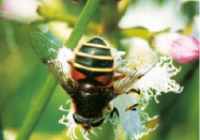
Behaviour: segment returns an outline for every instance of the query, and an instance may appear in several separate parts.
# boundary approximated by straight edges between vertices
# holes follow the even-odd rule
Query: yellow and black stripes
[[[114,59],[110,56],[100,56],[86,53],[81,52],[77,52],[76,55],[79,56],[83,56],[92,58],[96,59],[105,60],[112,60]]]
[[[110,49],[102,39],[98,37],[95,37],[89,41],[81,46],[79,48],[75,55],[74,64],[75,69],[84,74],[88,76],[92,76],[93,77],[105,75],[109,74],[113,72],[113,58],[111,54],[111,50]]]
[[[92,44],[92,45],[88,43],[88,45],[86,44],[82,45],[79,49],[79,52],[88,53],[86,54],[91,54],[99,56],[99,55],[102,56],[111,56],[110,48],[108,46],[107,48],[101,45]]]
[[[88,57],[84,56],[80,56],[76,55],[75,62],[84,66],[96,68],[112,68],[113,64],[113,60],[105,60],[105,59],[103,60],[101,59]]]

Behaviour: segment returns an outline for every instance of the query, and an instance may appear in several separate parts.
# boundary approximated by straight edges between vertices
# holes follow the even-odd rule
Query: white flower
[[[133,59],[138,57],[139,55],[140,59],[143,59],[143,57],[149,54],[152,54],[152,50],[149,45],[148,42],[140,38],[135,37],[133,38],[128,39],[124,39],[123,38],[122,43],[124,46],[129,46],[129,47],[125,49],[130,50],[126,53],[128,53],[127,56],[128,59]],[[149,56],[148,58],[150,59]]]
[[[67,110],[63,108],[62,104],[59,109],[62,111],[64,111],[69,114],[65,115],[63,115],[61,119],[60,118],[59,123],[65,125],[68,129],[66,135],[72,139],[70,140],[78,139],[78,137],[76,135],[75,128],[76,130],[77,126],[82,133],[82,137],[83,136],[85,140],[89,140],[90,139],[86,136],[89,134],[84,134],[84,130],[80,127],[78,127],[78,125],[74,122],[73,115],[74,111],[71,100],[69,100],[71,99],[67,100],[66,104],[71,104],[70,109]],[[97,136],[96,132],[95,131],[91,131],[92,134]],[[98,129],[101,129],[99,126]]]
[[[73,140],[75,139],[73,138],[78,139],[75,133],[75,128],[79,126],[74,122],[73,115],[74,111],[72,105],[73,104],[71,104],[71,108],[68,110],[64,109],[63,106],[59,106],[61,107],[59,109],[63,111],[68,112],[68,115],[63,115],[63,116],[59,121],[60,125],[61,124],[67,125],[65,126],[68,127],[67,136],[71,138]],[[71,100],[67,100],[66,104],[71,103],[71,102]]]
[[[121,60],[122,56],[126,54],[126,52],[124,51],[119,51],[115,48],[112,48],[112,55],[114,56],[114,60],[115,64],[114,63],[115,66],[113,67],[117,68],[119,66],[119,62],[118,64],[119,60]]]
[[[125,109],[129,106],[133,104],[138,103],[138,97],[136,97],[132,94],[127,94],[129,95],[124,94],[122,95],[121,95],[112,101],[111,104],[118,109],[120,115],[119,118],[116,115],[114,119],[111,119],[111,123],[113,124],[114,132],[116,136],[115,140],[116,139],[122,135],[124,135],[123,138],[123,139],[127,139],[128,137],[132,139],[138,139],[147,134],[151,131],[155,129],[157,126],[156,127],[152,129],[148,129],[144,124],[147,120],[148,121],[152,120],[158,117],[156,116],[152,117],[154,118],[149,118],[148,114],[143,112],[142,110],[137,107],[137,111],[134,111],[130,110],[125,112]],[[121,133],[119,133],[119,130],[121,130]]]
[[[157,96],[162,94],[160,93],[162,92],[166,93],[171,91],[177,93],[183,92],[182,91],[183,87],[182,87],[173,80],[170,78],[176,75],[181,69],[182,68],[177,68],[171,63],[173,62],[171,57],[162,56],[164,57],[160,57],[159,62],[157,62],[156,66],[148,73],[132,86],[141,89],[142,94],[144,95],[142,100],[144,101],[144,100],[148,102],[151,97],[154,97],[156,102],[160,102],[157,100]],[[156,92],[154,95],[153,93],[153,89],[157,91]]]
[[[57,58],[54,60],[60,62],[62,65],[62,69],[65,74],[69,74],[70,66],[67,62],[69,60],[73,59],[74,55],[74,52],[70,49],[69,49],[63,45],[63,47],[59,49]]]
[[[157,96],[161,95],[162,92],[166,93],[171,91],[177,93],[183,92],[182,91],[182,87],[173,80],[170,78],[176,75],[180,70],[173,66],[172,61],[173,63],[172,58],[168,57],[160,57],[159,60],[155,66],[155,67],[139,80],[134,84],[128,88],[136,88],[141,90],[141,94],[139,97],[137,94],[121,95],[112,101],[111,104],[112,106],[117,108],[119,111],[120,116],[119,119],[115,118],[110,122],[115,125],[114,130],[117,138],[125,134],[123,139],[127,139],[128,137],[132,139],[140,139],[143,135],[147,135],[150,131],[156,130],[154,129],[159,125],[157,125],[153,128],[148,128],[145,126],[145,122],[155,119],[158,116],[155,116],[152,118],[149,117],[148,114],[143,111],[148,105],[151,98],[154,98],[156,102],[160,102],[157,100]],[[125,111],[126,108],[135,103],[139,103],[139,106],[137,107],[137,111]],[[139,64],[138,68],[139,66],[141,69],[146,68],[145,63],[144,68],[143,64]],[[121,128],[122,133],[119,133],[119,128]],[[124,82],[122,79],[120,82],[122,85]],[[153,62],[149,62],[150,67],[152,63]],[[153,90],[157,91],[154,94]],[[148,65],[148,60],[147,63]]]
[[[16,136],[17,134],[16,133],[9,130],[4,130],[3,133],[4,139],[7,140],[16,140]]]
[[[30,23],[35,21],[42,20],[45,18],[41,16],[37,13],[37,8],[42,5],[41,4],[39,1],[35,0],[3,0],[2,2],[2,6],[0,12],[0,17],[3,18],[10,20],[13,20],[22,23]]]
[[[66,41],[69,37],[73,29],[74,28],[70,28],[68,24],[65,22],[61,22],[53,21],[55,22],[51,22],[47,24],[47,28],[49,28],[53,34],[64,42],[66,42]]]
[[[172,30],[177,30],[182,29],[184,28],[184,24],[183,19],[180,15],[178,15],[177,7],[179,3],[180,2],[174,1],[168,1],[165,5],[159,6],[161,5],[156,5],[153,1],[145,0],[141,0],[136,2],[138,3],[135,5],[131,5],[129,6],[125,15],[120,22],[119,25],[122,28],[128,28],[140,26],[144,27],[151,31],[155,31],[154,32],[163,30],[167,28],[172,27]]]

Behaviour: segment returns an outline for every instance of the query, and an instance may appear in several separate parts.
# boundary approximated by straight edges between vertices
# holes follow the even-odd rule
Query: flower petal
[[[171,56],[177,61],[181,63],[190,63],[198,59],[199,57],[199,41],[194,38],[195,37],[189,36],[182,36],[180,37],[173,42],[170,50]]]

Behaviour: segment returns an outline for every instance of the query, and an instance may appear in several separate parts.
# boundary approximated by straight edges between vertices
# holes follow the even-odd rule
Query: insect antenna
[[[85,136],[87,132],[87,131],[86,129],[83,133]]]

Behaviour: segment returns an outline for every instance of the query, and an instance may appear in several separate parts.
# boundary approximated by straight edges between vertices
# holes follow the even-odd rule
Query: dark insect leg
[[[138,106],[137,102],[136,104],[131,105],[128,107],[127,107],[125,111],[131,110],[136,111],[136,108],[134,108]]]
[[[140,95],[140,90],[135,88],[133,88],[127,92],[125,93],[127,94],[132,93],[136,93]]]
[[[117,108],[114,107],[112,111],[110,113],[110,117],[112,118],[114,113],[116,112],[116,113],[119,118],[119,113],[117,109]]]
[[[130,110],[136,111],[138,109],[134,108]]]

